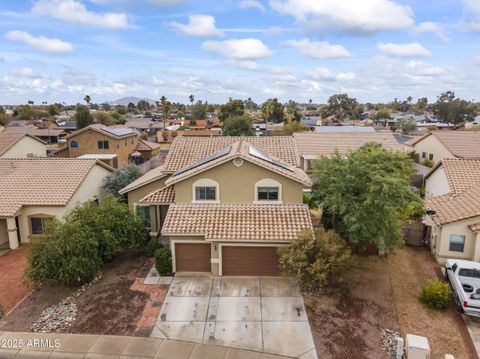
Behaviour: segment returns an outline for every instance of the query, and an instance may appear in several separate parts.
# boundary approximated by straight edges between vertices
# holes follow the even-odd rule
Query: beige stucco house
[[[202,138],[176,137],[163,167],[151,171],[121,191],[127,195],[131,206],[150,207],[151,237],[159,238],[171,246],[174,272],[202,272],[217,275],[280,275],[277,249],[295,239],[302,230],[313,230],[307,205],[303,204],[303,189],[311,187],[311,180],[299,166],[299,157],[292,137],[206,137]]]
[[[432,168],[425,178],[426,207],[429,214],[425,219],[425,223],[431,227],[431,236],[430,240],[432,253],[441,264],[448,258],[455,258],[480,261],[480,159],[444,159]]]
[[[0,132],[0,158],[18,158],[41,157],[47,157],[47,144],[35,137],[24,133],[14,133]]]
[[[31,158],[27,159],[0,159],[0,246],[16,249],[20,243],[28,243],[43,234],[45,221],[52,217],[61,218],[74,206],[85,201],[99,198],[102,193],[103,179],[114,170],[98,160],[84,159],[39,158]]]
[[[445,158],[480,158],[480,132],[476,131],[434,131],[406,143],[415,151],[418,156],[419,161],[427,159],[436,163]]]

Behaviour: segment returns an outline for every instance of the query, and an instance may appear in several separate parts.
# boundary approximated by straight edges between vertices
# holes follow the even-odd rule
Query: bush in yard
[[[146,233],[143,223],[143,218],[130,211],[125,204],[117,202],[113,196],[107,196],[99,203],[91,201],[78,205],[65,216],[62,221],[54,220],[47,225],[45,235],[31,244],[28,256],[28,265],[25,276],[37,284],[45,283],[55,285],[63,284],[69,286],[76,286],[90,281],[101,268],[105,262],[113,259],[116,254],[124,249],[139,248],[141,244],[145,243]]]
[[[143,248],[142,252],[145,256],[149,257],[153,257],[158,249],[163,248],[163,245],[156,239],[150,239]]]
[[[316,230],[313,234],[308,231],[302,232],[297,239],[279,250],[281,267],[286,274],[294,276],[298,278],[303,290],[307,292],[314,292],[337,282],[343,272],[349,265],[351,258],[350,250],[345,240],[333,231],[326,231],[322,228]]]
[[[158,249],[155,253],[155,266],[158,272],[161,276],[168,276],[172,274],[172,257],[170,249],[165,247],[163,248]]]
[[[451,297],[451,289],[448,283],[438,280],[429,280],[425,286],[422,291],[420,299],[427,307],[435,309],[444,309],[448,307],[450,303]]]
[[[131,183],[142,175],[142,173],[139,167],[133,164],[129,164],[115,171],[109,175],[104,178],[103,188],[109,193],[110,193],[117,197],[122,196],[117,192]]]

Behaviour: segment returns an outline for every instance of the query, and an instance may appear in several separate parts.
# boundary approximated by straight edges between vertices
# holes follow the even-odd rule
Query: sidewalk
[[[10,332],[0,332],[0,358],[35,358],[68,359],[132,359],[136,358],[195,359],[285,359],[285,357],[250,351],[235,349],[219,346],[193,343],[180,341],[138,337],[128,337],[104,335],[58,334]]]

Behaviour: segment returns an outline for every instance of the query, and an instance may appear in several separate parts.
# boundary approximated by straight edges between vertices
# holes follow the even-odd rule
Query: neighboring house
[[[53,217],[61,218],[72,208],[79,203],[98,198],[103,192],[102,187],[104,178],[114,170],[97,160],[53,158],[31,158],[29,159],[0,159],[0,246],[8,246],[12,249],[18,248],[19,243],[27,243],[43,234],[45,221]]]
[[[380,143],[385,149],[395,151],[404,151],[405,147],[399,143],[394,135],[390,132],[383,132],[363,133],[354,132],[350,133],[295,133],[293,137],[297,145],[300,158],[300,165],[306,172],[312,169],[312,161],[317,159],[322,156],[329,156],[337,151],[342,154],[346,154],[351,151],[357,150],[362,146],[370,142]]]
[[[128,195],[129,205],[148,207],[151,224],[150,235],[169,243],[173,256],[173,267],[175,272],[203,272],[215,275],[276,275],[280,274],[277,250],[296,238],[302,230],[313,230],[308,208],[303,202],[303,191],[311,186],[311,181],[304,171],[298,167],[299,160],[294,141],[291,137],[252,137],[176,137],[163,166],[150,171],[119,192]]]
[[[49,144],[55,144],[62,141],[61,140],[65,137],[66,133],[63,129],[59,128],[51,128],[41,129],[34,126],[13,126],[9,127],[6,127],[4,133],[18,133],[27,134],[36,137],[41,140]]]
[[[406,143],[408,145],[412,147],[417,155],[419,161],[427,159],[436,163],[446,158],[480,158],[480,132],[474,131],[434,131],[419,138],[416,138]]]
[[[143,140],[139,139],[139,133],[135,130],[125,126],[106,126],[98,124],[94,124],[74,132],[67,136],[65,147],[54,152],[54,157],[77,158],[79,157],[99,159],[108,165],[114,168],[119,168],[131,162],[140,163],[159,153],[160,149],[156,144]]]
[[[348,126],[316,126],[315,128],[315,132],[320,133],[372,133],[376,132],[374,128],[372,127],[349,126]]]
[[[47,147],[46,143],[33,136],[23,133],[12,133],[2,132],[0,135],[0,158],[20,158],[43,157],[47,157]]]
[[[428,214],[425,219],[426,225],[431,226],[431,249],[438,262],[443,263],[448,258],[455,258],[480,261],[480,159],[444,159],[431,169],[425,178],[426,204]]]

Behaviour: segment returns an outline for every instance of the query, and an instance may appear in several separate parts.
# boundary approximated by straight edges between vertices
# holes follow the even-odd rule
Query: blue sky
[[[87,93],[96,103],[127,96],[147,97],[155,100],[164,95],[173,101],[188,102],[188,95],[211,102],[225,102],[229,97],[245,99],[250,96],[259,103],[272,96],[285,100],[324,102],[333,93],[346,92],[363,102],[389,101],[396,97],[402,99],[410,95],[416,98],[426,96],[433,102],[442,91],[453,90],[461,97],[479,100],[480,80],[480,0],[180,0],[50,0],[14,1],[0,0],[0,103],[24,104],[27,100],[72,103],[80,102]]]

